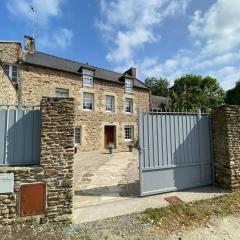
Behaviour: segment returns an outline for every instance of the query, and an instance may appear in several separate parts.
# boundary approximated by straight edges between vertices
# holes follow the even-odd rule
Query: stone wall
[[[19,58],[23,56],[22,55],[21,44],[18,42],[9,42],[5,41],[7,42],[0,42],[0,59],[4,62],[8,63],[12,63],[12,64],[16,63]]]
[[[215,108],[212,113],[212,121],[213,141],[214,161],[215,175],[215,179],[216,185],[226,188],[232,191],[240,190],[240,106],[220,106],[222,107]]]
[[[56,88],[63,88],[69,90],[69,95],[75,99],[75,110],[76,114],[75,119],[75,126],[81,127],[82,135],[81,140],[82,144],[78,147],[83,151],[98,150],[104,149],[104,125],[112,125],[116,126],[116,140],[117,148],[121,150],[126,149],[129,142],[124,141],[124,126],[129,125],[134,127],[134,131],[135,139],[137,139],[138,129],[137,131],[138,111],[140,109],[145,111],[149,109],[149,91],[145,89],[135,88],[133,94],[124,94],[124,85],[107,81],[94,79],[94,87],[84,87],[82,83],[82,79],[81,75],[74,74],[56,70],[35,66],[21,66],[19,92],[21,100],[32,103],[38,103],[43,95],[51,97],[55,95]],[[83,93],[85,92],[94,93],[94,111],[84,111],[82,107],[83,101]],[[105,95],[111,95],[115,97],[115,112],[111,113],[105,111]],[[124,105],[125,97],[133,98],[134,108],[133,114],[124,113]]]
[[[17,99],[17,91],[14,87],[10,79],[6,74],[3,69],[3,67],[0,62],[0,97],[0,103],[4,103],[8,102],[15,103]]]
[[[0,194],[0,223],[10,223],[18,220],[23,221],[26,219],[20,217],[19,204],[19,192],[21,184],[34,183],[45,183],[47,187],[46,211],[44,216],[39,216],[34,218],[43,222],[52,222],[57,221],[70,222],[72,217],[73,201],[73,172],[74,150],[74,100],[71,98],[66,99],[62,98],[50,98],[44,97],[41,102],[41,148],[40,165],[38,166],[20,167],[0,167],[0,173],[14,173],[14,193]]]

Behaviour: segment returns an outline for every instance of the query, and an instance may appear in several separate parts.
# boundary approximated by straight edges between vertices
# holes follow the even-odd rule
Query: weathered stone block
[[[26,167],[18,167],[0,168],[0,173],[14,173],[15,184],[14,189],[14,193],[0,195],[0,224],[8,224],[15,221],[17,210],[16,212],[20,191],[20,185],[28,183],[42,182],[47,184],[47,203],[46,216],[41,221],[42,223],[50,221],[58,221],[56,217],[61,216],[63,212],[66,212],[65,217],[59,218],[59,221],[70,221],[73,204],[73,193],[71,183],[73,180],[72,171],[73,173],[74,148],[74,103],[73,99],[53,98],[43,98],[41,106],[41,124],[41,153],[40,166]],[[72,194],[68,194],[69,201],[59,201],[59,198],[64,200],[65,192],[69,192]],[[62,185],[63,179],[67,174],[70,174],[64,185]],[[59,112],[61,112],[62,117],[59,117]],[[66,133],[66,129],[71,129],[71,130]],[[49,129],[49,122],[51,123],[51,127]],[[73,113],[68,115],[69,111]],[[64,144],[66,140],[68,144]],[[62,209],[67,209],[67,212]],[[50,141],[53,144],[49,144]]]
[[[230,190],[235,191],[240,189],[240,120],[240,106],[226,106],[226,105],[214,109],[212,113],[212,128],[214,160],[215,173],[215,177],[216,185],[226,188]]]

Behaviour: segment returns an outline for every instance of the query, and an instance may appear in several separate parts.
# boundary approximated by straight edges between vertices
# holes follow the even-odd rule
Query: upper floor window
[[[91,93],[83,93],[83,109],[86,110],[93,110],[94,104],[94,95]]]
[[[55,95],[57,97],[63,97],[68,98],[69,96],[69,90],[67,89],[60,88],[56,88]]]
[[[114,112],[114,96],[106,96],[105,99],[105,110],[109,112]]]
[[[133,113],[133,100],[129,98],[126,98],[125,101],[125,112],[129,113]]]
[[[128,78],[126,78],[125,81],[125,92],[130,93],[134,92],[133,91],[133,80]]]
[[[18,81],[18,66],[11,65],[7,64],[6,63],[4,67],[7,73],[11,79],[13,83],[17,83]]]
[[[84,69],[82,70],[83,78],[83,84],[84,86],[93,87],[93,81],[94,71],[86,69]]]

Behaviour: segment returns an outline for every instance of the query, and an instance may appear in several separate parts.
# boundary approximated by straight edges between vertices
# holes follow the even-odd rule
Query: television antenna
[[[32,37],[35,38],[35,15],[37,11],[34,7],[35,6],[30,5],[29,11],[32,13],[32,24],[33,30]]]

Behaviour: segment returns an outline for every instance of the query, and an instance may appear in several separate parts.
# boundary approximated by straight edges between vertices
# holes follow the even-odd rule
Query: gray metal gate
[[[27,165],[38,164],[40,160],[40,112],[38,108],[34,107],[29,108],[25,106],[23,107],[16,105],[11,105],[0,105],[0,165]]]
[[[140,195],[142,196],[190,188],[212,184],[213,180],[212,165],[211,130],[210,114],[199,111],[197,113],[193,112],[156,112],[140,113],[139,118],[140,170]]]

